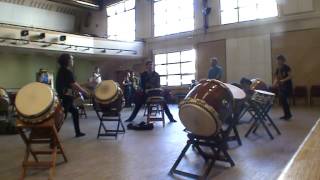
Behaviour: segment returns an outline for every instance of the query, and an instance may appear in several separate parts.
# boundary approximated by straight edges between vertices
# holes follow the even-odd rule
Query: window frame
[[[234,8],[229,8],[232,9],[233,9],[237,11],[237,20],[236,22],[226,23],[222,23],[222,12],[224,11],[226,11],[221,9],[221,5],[222,3],[220,2],[225,0],[219,0],[219,5],[220,11],[219,9],[220,23],[222,25],[234,24],[237,23],[246,22],[259,20],[272,18],[279,17],[280,15],[279,8],[279,4],[275,0],[276,4],[277,14],[278,15],[269,17],[261,18],[257,16],[253,19],[249,20],[246,20],[240,21],[240,10],[244,8],[244,7],[240,7],[239,4],[239,0],[234,0],[238,3],[237,4]],[[259,6],[259,5],[260,4],[255,2],[255,5],[257,11]],[[245,7],[249,7],[250,6],[245,6]],[[252,5],[253,7],[253,4]]]
[[[154,60],[154,67],[156,71],[156,66],[163,65],[167,66],[166,67],[166,74],[164,75],[160,75],[158,71],[157,73],[159,74],[160,78],[162,77],[166,77],[166,85],[162,85],[161,83],[161,86],[166,87],[173,87],[184,86],[188,86],[191,84],[191,80],[189,83],[185,84],[183,84],[182,79],[183,76],[192,75],[194,75],[194,78],[196,78],[196,60],[197,62],[196,53],[196,49],[192,48],[193,49],[186,49],[175,51],[171,51],[159,53],[155,53],[153,56]],[[194,62],[194,72],[192,73],[182,73],[181,72],[182,64],[191,63],[189,62]],[[190,51],[193,50],[195,54],[194,55],[194,60],[181,61],[182,53],[182,52],[186,51]],[[168,85],[168,77],[171,76],[180,76],[180,85]],[[174,62],[168,63],[168,54],[172,53],[176,53],[179,52],[179,62]],[[173,64],[179,64],[179,71],[180,73],[170,74],[168,72],[168,65],[172,65]],[[156,64],[156,55],[160,55],[161,54],[165,54],[166,60],[166,62],[164,63]]]
[[[184,30],[177,32],[175,32],[171,33],[173,32],[166,33],[162,35],[156,35],[156,31],[155,18],[155,8],[154,4],[163,0],[152,0],[152,36],[156,38],[171,35],[182,33],[191,32],[195,30],[196,23],[195,20],[196,20],[195,17],[195,7],[194,0],[192,0],[193,13],[192,17],[193,21],[193,28],[190,30]],[[166,26],[168,24],[167,19],[165,20],[166,24],[165,24],[161,26]],[[179,19],[179,21],[180,23],[182,19]],[[167,16],[167,14],[166,12],[165,16]],[[166,8],[166,11],[167,13],[167,9]],[[174,0],[170,0],[172,1]],[[183,20],[185,20],[184,18]]]
[[[106,7],[105,8],[106,13],[107,29],[106,33],[107,37],[108,40],[121,41],[135,41],[136,39],[136,1],[134,0],[135,4],[133,8],[127,9],[126,9],[125,5],[125,1],[129,1],[127,0],[122,0],[118,2],[117,2]],[[134,11],[134,13],[133,13],[135,17],[134,18],[134,38],[133,38],[129,40],[127,38],[127,40],[119,38],[115,39],[111,38],[110,40],[110,37],[116,36],[120,36],[116,34],[109,35],[109,23],[108,19],[111,17],[113,17],[117,16],[122,13],[131,12],[129,11]],[[110,7],[115,6],[121,3],[122,3],[123,3],[124,9],[125,10],[120,12],[112,15],[108,15],[108,13],[107,9]]]

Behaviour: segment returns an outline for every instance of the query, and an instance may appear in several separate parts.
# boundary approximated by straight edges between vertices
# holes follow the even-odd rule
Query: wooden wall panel
[[[270,37],[269,35],[263,35],[259,36],[254,36],[239,38],[229,39],[226,41],[227,53],[227,82],[239,82],[242,77],[246,77],[251,79],[254,78],[259,78],[263,79],[267,83],[271,84],[272,79],[271,60]]]
[[[314,30],[309,30],[290,32],[273,34],[271,35],[272,49],[272,56],[274,60],[278,54],[284,54],[287,58],[287,63],[291,66],[292,70],[293,77],[293,81],[295,85],[305,85],[309,86],[313,84],[320,84],[320,48],[320,29],[312,29]],[[273,73],[276,67],[276,62],[277,61],[273,60]]]
[[[201,43],[198,44],[196,49],[197,51],[197,66],[196,64],[197,79],[206,79],[208,76],[208,72],[211,65],[209,58],[213,57],[217,57],[219,60],[220,67],[221,65],[224,70],[224,73],[222,79],[224,82],[226,79],[226,41],[224,40],[221,40],[217,41],[213,41],[209,42]]]

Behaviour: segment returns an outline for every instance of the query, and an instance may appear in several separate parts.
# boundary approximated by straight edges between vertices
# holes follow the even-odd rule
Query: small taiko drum
[[[179,116],[182,123],[186,128],[186,130],[196,135],[201,136],[208,136],[215,135],[221,128],[222,123],[228,118],[232,115],[233,107],[233,97],[232,93],[227,86],[223,83],[217,80],[202,80],[187,94],[184,100],[180,103],[179,108]]]
[[[36,82],[28,84],[20,89],[16,95],[15,104],[19,118],[23,122],[31,124],[36,124],[41,123],[52,118],[55,120],[55,124],[58,131],[60,129],[63,123],[64,118],[64,114],[62,106],[61,106],[57,97],[54,91],[50,87],[50,86],[42,83]]]
[[[119,112],[122,110],[124,101],[123,97],[123,93],[121,89],[117,83],[112,80],[105,80],[98,84],[94,92],[94,99],[95,103],[103,112],[114,111]]]
[[[259,103],[260,104],[264,104],[273,103],[275,96],[275,94],[273,93],[261,90],[255,90],[251,98],[251,100]]]
[[[252,85],[251,83],[250,88],[252,90],[267,90],[267,88],[268,88],[266,84],[263,80],[256,78],[258,79],[252,79],[251,81]]]
[[[1,111],[8,112],[9,110],[10,100],[8,94],[5,89],[0,87],[0,111],[3,112]]]

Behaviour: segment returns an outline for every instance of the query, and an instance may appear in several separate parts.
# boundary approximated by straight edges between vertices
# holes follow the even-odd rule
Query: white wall
[[[267,83],[271,84],[272,80],[271,57],[271,44],[270,35],[266,33],[266,35],[246,37],[241,38],[227,39],[226,44],[226,52],[227,82],[239,82],[242,77],[246,77],[250,79],[255,78],[259,78],[263,79]]]
[[[60,31],[67,32],[74,32],[75,28],[75,16],[68,14],[51,11],[45,9],[41,9],[22,5],[3,2],[0,2],[0,23],[5,23],[24,26],[32,27],[41,28]]]

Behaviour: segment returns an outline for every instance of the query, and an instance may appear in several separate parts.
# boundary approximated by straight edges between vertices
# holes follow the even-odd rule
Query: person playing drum
[[[73,91],[76,90],[83,93],[83,94],[88,95],[87,91],[80,86],[75,80],[73,73],[70,69],[73,67],[73,58],[74,57],[69,54],[63,54],[59,57],[58,62],[60,66],[60,67],[57,74],[56,83],[56,89],[59,97],[62,101],[62,103],[66,115],[69,111],[72,115],[72,117],[74,125],[76,136],[76,137],[80,137],[86,135],[80,131],[79,122],[79,113],[73,102],[74,98],[73,95]]]
[[[127,118],[126,122],[130,122],[133,121],[139,111],[141,107],[146,101],[149,94],[147,93],[147,89],[148,90],[156,88],[160,88],[160,77],[158,73],[153,70],[153,65],[152,61],[147,61],[146,64],[146,71],[141,74],[140,79],[140,85],[141,91],[136,93],[136,95],[138,94],[141,96],[140,97],[135,99],[135,107],[132,113],[128,119]],[[164,108],[165,112],[171,123],[172,122],[176,122],[173,117],[166,103],[164,106]]]

